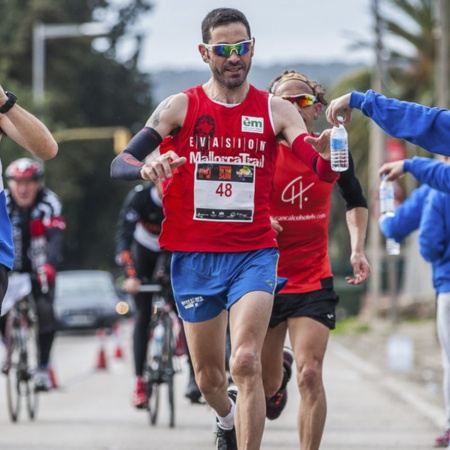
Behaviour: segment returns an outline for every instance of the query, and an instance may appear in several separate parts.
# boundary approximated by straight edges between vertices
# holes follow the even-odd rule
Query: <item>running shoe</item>
[[[34,381],[35,391],[38,392],[47,392],[51,390],[53,386],[53,384],[49,373],[47,369],[37,369],[34,375]]]
[[[270,398],[266,398],[266,417],[270,420],[274,420],[278,418],[281,414],[285,407],[287,402],[287,382],[290,380],[292,372],[293,357],[291,352],[284,350],[283,355],[283,369],[284,373],[282,386],[276,394]]]
[[[146,384],[142,376],[138,376],[136,379],[136,383],[135,388],[132,395],[132,403],[134,407],[138,409],[142,409],[147,407],[148,403],[147,389]]]
[[[450,436],[450,429],[449,429],[442,435],[435,439],[434,447],[443,448],[445,448],[449,446]]]
[[[216,423],[217,428],[216,435],[216,450],[238,450],[237,443],[235,427],[231,429],[224,429],[219,426],[217,418]],[[234,403],[236,403],[237,393],[237,388],[234,386],[230,386],[228,389],[228,395]]]

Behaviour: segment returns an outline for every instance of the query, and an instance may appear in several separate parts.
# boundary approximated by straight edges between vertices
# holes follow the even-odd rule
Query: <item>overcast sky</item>
[[[154,9],[141,20],[139,28],[146,33],[145,44],[140,66],[143,71],[152,71],[169,68],[184,69],[206,67],[199,55],[197,47],[201,40],[201,21],[208,12],[217,7],[234,7],[242,11],[248,18],[256,41],[254,64],[269,65],[275,62],[327,62],[339,60],[351,62],[364,62],[370,64],[374,62],[374,56],[371,50],[348,50],[351,43],[357,39],[373,42],[373,21],[371,17],[371,0],[248,0],[244,1],[192,0],[154,0]]]

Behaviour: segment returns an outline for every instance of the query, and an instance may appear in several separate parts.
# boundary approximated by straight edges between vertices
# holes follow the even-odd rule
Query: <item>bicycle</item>
[[[30,274],[22,273],[12,273],[9,277],[9,286],[3,302],[2,312],[7,314],[5,330],[6,354],[6,360],[2,369],[3,373],[7,376],[7,400],[9,416],[12,422],[17,422],[23,400],[25,400],[29,419],[33,420],[36,416],[38,404],[38,393],[35,388],[33,375],[38,363],[38,321],[35,302],[32,294],[31,279]]]
[[[149,353],[144,375],[147,383],[148,401],[148,409],[150,418],[150,422],[153,426],[157,423],[160,403],[160,388],[162,384],[167,384],[169,413],[169,423],[170,427],[175,427],[174,375],[181,370],[174,357],[176,354],[176,342],[179,336],[180,326],[178,318],[171,304],[167,299],[166,291],[162,285],[158,284],[149,284],[141,286],[141,292],[149,292],[154,293],[152,301],[153,303],[153,313],[150,324],[150,332]]]

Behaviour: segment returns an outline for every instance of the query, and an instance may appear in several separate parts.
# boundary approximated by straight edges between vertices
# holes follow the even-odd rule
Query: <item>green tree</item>
[[[151,9],[150,1],[136,0],[117,10],[110,0],[92,0],[85,2],[74,0],[0,0],[0,42],[0,83],[9,90],[16,92],[22,105],[42,118],[53,132],[71,128],[127,127],[133,132],[141,128],[152,107],[149,76],[138,71],[137,62],[141,48],[141,36],[133,33],[136,18]],[[68,226],[66,239],[65,268],[114,268],[114,229],[121,203],[131,187],[130,183],[111,181],[109,175],[110,163],[114,157],[112,139],[94,140],[87,138],[83,140],[61,142],[58,157],[46,163],[46,184],[62,197]],[[37,111],[31,100],[32,58],[32,41],[33,25],[38,21],[47,24],[83,23],[107,19],[112,26],[107,48],[101,52],[92,47],[92,36],[46,40],[45,101],[42,110]],[[3,166],[26,153],[9,141],[2,142]],[[124,38],[134,39],[135,52],[125,61],[117,61],[117,47]]]
[[[434,79],[434,71],[436,55],[434,10],[436,0],[386,0],[380,3],[381,32],[384,43],[389,42],[390,46],[385,44],[383,52],[383,61],[385,65],[385,76],[382,82],[385,95],[432,106],[435,98]],[[347,127],[349,135],[349,145],[356,164],[356,170],[369,201],[374,198],[377,186],[368,186],[368,171],[378,171],[378,168],[368,167],[370,121],[360,113],[356,112]],[[330,230],[330,251],[335,262],[340,266],[347,262],[350,251],[342,211],[338,201],[333,203],[331,223],[336,224]],[[371,88],[373,67],[367,67],[339,80],[329,92],[329,98],[335,98],[352,90],[364,92]],[[409,158],[415,155],[430,156],[424,150],[411,146],[407,146]],[[375,43],[357,39],[353,44],[354,49],[365,45],[375,49]],[[397,51],[398,45],[393,44],[401,44],[400,48],[411,48],[408,53]],[[416,186],[403,186],[407,192]]]

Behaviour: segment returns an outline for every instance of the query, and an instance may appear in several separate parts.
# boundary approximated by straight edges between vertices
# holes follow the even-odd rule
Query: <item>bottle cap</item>
[[[337,116],[338,123],[339,121],[342,125],[344,122],[344,118],[341,116]]]

